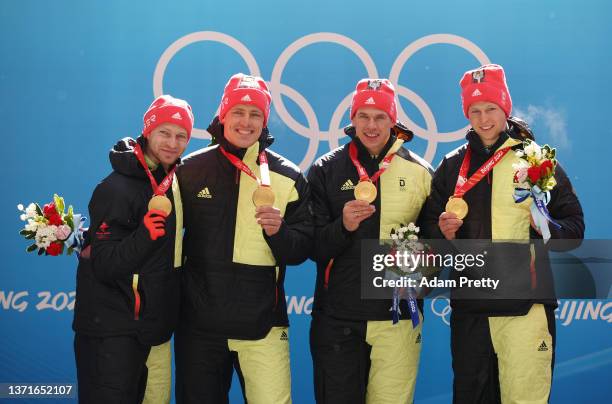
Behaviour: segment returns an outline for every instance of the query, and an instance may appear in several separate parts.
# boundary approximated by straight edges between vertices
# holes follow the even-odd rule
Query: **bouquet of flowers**
[[[536,226],[542,233],[543,238],[545,242],[550,239],[549,222],[559,228],[561,227],[550,216],[546,206],[550,200],[550,191],[555,187],[556,183],[554,175],[557,164],[556,155],[556,150],[547,145],[541,147],[529,139],[526,139],[523,143],[523,150],[516,150],[516,156],[520,159],[518,163],[513,164],[514,174],[513,180],[516,185],[514,196],[515,203],[523,202],[527,198],[532,197],[534,202],[531,206],[531,214]]]
[[[413,222],[407,225],[401,224],[397,229],[391,228],[390,235],[392,241],[391,250],[392,254],[400,253],[400,256],[406,257],[415,254],[421,253],[425,250],[426,246],[419,242],[418,234],[420,230]],[[416,304],[416,298],[422,288],[418,286],[404,288],[395,287],[393,293],[392,307],[390,309],[393,316],[393,325],[399,321],[400,310],[399,305],[401,298],[407,299],[410,310],[411,318],[414,328],[419,324],[418,310]],[[417,268],[413,265],[397,265],[387,269],[385,276],[388,279],[397,279],[404,278],[412,280],[415,283],[420,281],[426,268]]]
[[[47,204],[41,209],[40,205],[36,203],[30,203],[26,208],[21,203],[17,207],[21,213],[20,219],[26,223],[20,233],[26,240],[33,240],[34,243],[27,247],[26,251],[31,252],[37,251],[39,255],[45,254],[46,255],[57,256],[61,254],[66,250],[67,255],[80,252],[83,244],[83,225],[86,219],[79,214],[74,214],[72,206],[69,205],[66,213],[64,199],[56,194],[54,194],[53,201]]]

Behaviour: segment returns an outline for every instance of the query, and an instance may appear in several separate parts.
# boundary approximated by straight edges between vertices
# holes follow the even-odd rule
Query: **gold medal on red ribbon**
[[[253,202],[256,207],[267,206],[273,206],[275,200],[275,196],[273,192],[271,188],[272,187],[259,185],[253,193],[252,198]]]
[[[354,189],[354,195],[356,200],[361,200],[370,203],[375,202],[377,195],[377,188],[375,183],[388,167],[395,155],[395,153],[390,153],[385,157],[380,165],[382,167],[371,177],[369,177],[367,172],[358,159],[358,152],[354,142],[349,143],[349,156],[359,175],[359,182]]]
[[[144,154],[139,144],[135,143],[134,146],[134,153],[150,180],[154,194],[148,204],[148,210],[159,210],[165,212],[168,216],[172,211],[172,203],[168,197],[165,194],[171,186],[177,166],[175,165],[170,172],[168,172],[162,182],[158,184],[146,162]]]
[[[151,198],[148,204],[148,210],[160,210],[164,212],[168,215],[172,212],[172,204],[169,198],[164,195],[156,195]]]
[[[377,188],[371,181],[367,180],[365,181],[360,181],[354,189],[354,193],[355,199],[365,201],[371,203],[376,199],[377,195]]]
[[[454,213],[458,219],[462,219],[466,217],[469,209],[467,204],[463,198],[455,197],[450,197],[445,207],[445,211],[450,213]]]
[[[460,168],[454,192],[446,204],[445,209],[446,212],[453,213],[461,220],[467,216],[469,210],[468,205],[463,198],[464,195],[493,170],[494,166],[512,149],[509,147],[497,150],[494,155],[487,160],[469,179],[467,177],[471,161],[472,150],[468,145]]]
[[[247,164],[234,155],[228,152],[220,145],[219,149],[222,154],[237,168],[258,182],[258,186],[252,194],[252,201],[256,207],[267,206],[273,206],[275,200],[275,196],[270,186],[270,178],[267,158],[265,150],[260,151],[258,158],[260,163],[261,180],[260,181]]]

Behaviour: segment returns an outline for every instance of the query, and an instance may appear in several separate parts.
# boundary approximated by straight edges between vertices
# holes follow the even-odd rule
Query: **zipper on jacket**
[[[278,303],[278,285],[275,281],[275,300],[274,309],[275,311]]]
[[[334,260],[332,257],[328,263],[325,270],[324,279],[324,289],[327,290],[328,288],[330,272],[333,265]]]
[[[279,267],[275,267],[275,302],[273,310],[274,311],[276,310],[278,303],[278,296],[279,292],[278,287],[278,283]]]
[[[132,283],[132,288],[134,295],[135,300],[134,305],[134,320],[139,320],[139,317],[141,301],[140,295],[138,291],[139,274],[133,274]]]
[[[535,263],[536,257],[535,246],[532,242],[530,245],[530,265],[531,285],[531,289],[534,290],[537,288],[537,276]]]

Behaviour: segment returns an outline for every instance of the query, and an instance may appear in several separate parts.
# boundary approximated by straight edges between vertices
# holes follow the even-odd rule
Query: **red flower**
[[[53,202],[48,204],[44,205],[43,209],[43,213],[44,215],[48,220],[50,225],[54,225],[58,226],[64,224],[64,223],[56,208],[55,204]]]
[[[63,244],[58,242],[53,242],[47,247],[46,252],[47,254],[53,256],[57,256],[62,253],[63,248]]]
[[[50,216],[54,215],[58,215],[58,213],[55,205],[54,202],[51,202],[51,203],[44,205],[43,210],[44,215],[46,218],[50,218]]]
[[[541,168],[538,166],[533,166],[528,169],[528,176],[533,184],[536,184],[540,178],[541,172]]]
[[[50,216],[48,219],[50,225],[54,225],[58,226],[64,224],[64,223],[61,217],[56,213],[56,214]]]
[[[549,176],[553,169],[553,165],[551,161],[549,160],[544,160],[540,166],[541,171],[541,175],[543,175]]]

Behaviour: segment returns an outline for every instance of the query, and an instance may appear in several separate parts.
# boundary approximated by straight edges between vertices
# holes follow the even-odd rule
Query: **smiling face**
[[[230,109],[226,114],[222,123],[224,126],[224,135],[225,139],[235,146],[241,148],[247,148],[254,144],[260,137],[264,124],[264,113],[258,108],[252,105],[237,104]]]
[[[390,131],[394,124],[389,116],[381,110],[374,108],[368,107],[366,108],[361,108],[357,111],[352,120],[352,124],[356,130],[356,135],[371,155],[377,155],[382,151],[390,136]]]
[[[497,104],[483,101],[474,103],[468,107],[468,117],[471,125],[478,135],[485,146],[489,146],[495,143],[499,137],[501,133],[505,130],[507,126],[505,113]]]
[[[187,146],[189,138],[186,130],[181,126],[171,123],[163,123],[152,130],[147,137],[147,146],[146,155],[156,163],[161,164],[167,170],[171,165],[175,163],[185,150]]]

